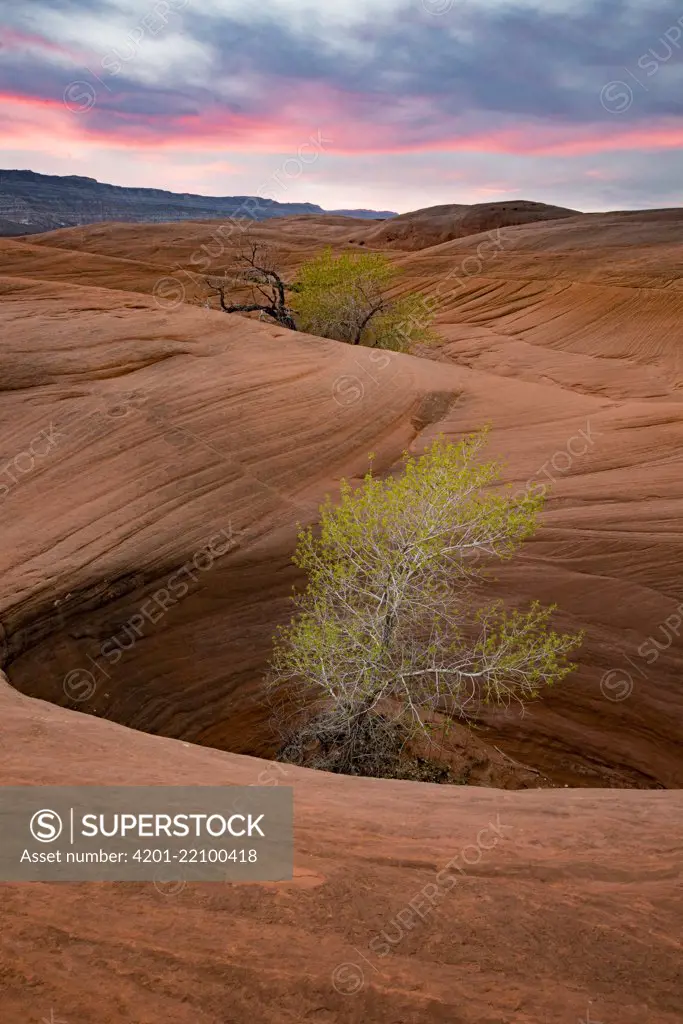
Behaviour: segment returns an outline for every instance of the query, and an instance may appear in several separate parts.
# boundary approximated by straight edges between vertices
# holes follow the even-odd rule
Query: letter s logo
[[[35,813],[32,817],[30,823],[30,829],[31,833],[36,840],[42,842],[51,842],[57,839],[61,833],[63,826],[60,816],[55,812],[49,809],[44,809]]]

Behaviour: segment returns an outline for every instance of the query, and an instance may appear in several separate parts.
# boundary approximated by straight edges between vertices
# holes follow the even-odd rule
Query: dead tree
[[[287,292],[297,290],[296,286],[286,283],[274,268],[272,260],[266,248],[258,243],[250,241],[237,257],[238,267],[231,275],[221,278],[207,278],[206,282],[212,293],[218,295],[221,309],[227,313],[240,312],[258,312],[265,315],[282,326],[294,331],[297,329],[293,311],[287,303]],[[252,292],[252,302],[240,303],[226,301],[226,293],[229,286],[250,285]]]

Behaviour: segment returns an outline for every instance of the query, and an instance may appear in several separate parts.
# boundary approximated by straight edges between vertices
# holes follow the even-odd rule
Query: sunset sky
[[[0,0],[0,166],[50,173],[88,175],[107,182],[213,195],[260,195],[281,201],[311,201],[326,208],[359,207],[405,211],[439,203],[531,199],[587,210],[679,206],[683,197],[683,6],[679,0],[461,0],[268,0],[268,4],[227,0]]]

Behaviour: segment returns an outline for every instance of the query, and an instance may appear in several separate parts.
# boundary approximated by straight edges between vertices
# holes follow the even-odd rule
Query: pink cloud
[[[216,105],[202,107],[197,114],[156,113],[150,114],[131,113],[120,109],[124,98],[94,82],[92,109],[73,111],[84,103],[78,99],[68,107],[63,100],[0,93],[0,128],[5,146],[26,142],[37,133],[44,143],[67,141],[117,150],[154,148],[198,152],[208,149],[255,153],[292,153],[312,161],[314,152],[326,151],[341,155],[418,153],[432,151],[493,153],[532,156],[583,156],[621,150],[669,150],[683,146],[683,124],[671,118],[639,127],[613,122],[581,126],[534,123],[479,127],[480,118],[472,114],[449,123],[428,116],[428,102],[416,97],[397,105],[405,115],[388,124],[371,118],[373,97],[318,90],[315,96],[293,90],[274,113],[241,113]]]
[[[71,61],[82,63],[87,59],[83,51],[79,51],[63,44],[59,44],[38,34],[21,31],[7,27],[0,27],[0,49],[4,49],[16,51],[37,50],[67,58]]]

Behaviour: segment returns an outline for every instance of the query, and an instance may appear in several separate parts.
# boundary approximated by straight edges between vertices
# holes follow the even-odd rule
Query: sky
[[[586,211],[682,206],[683,136],[683,1],[679,0],[291,0],[23,0],[0,0],[0,166],[55,174],[80,174],[115,184],[211,195],[258,195],[284,202],[314,202],[327,209],[359,207],[403,212],[437,204],[529,199]]]

